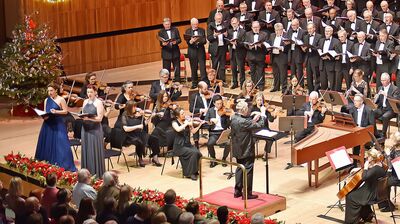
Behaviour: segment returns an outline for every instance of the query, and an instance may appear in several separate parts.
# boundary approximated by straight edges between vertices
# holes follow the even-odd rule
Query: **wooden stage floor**
[[[270,194],[277,194],[286,197],[287,205],[286,210],[271,216],[289,224],[296,223],[336,223],[316,217],[326,212],[328,205],[334,204],[337,200],[336,194],[338,190],[336,173],[330,168],[323,172],[320,178],[320,188],[309,187],[307,179],[307,169],[303,167],[296,167],[285,171],[286,163],[290,161],[290,144],[283,144],[290,139],[286,138],[278,141],[278,157],[274,159],[274,154],[271,154],[269,162],[269,174]],[[156,189],[163,191],[172,188],[176,190],[178,194],[188,199],[199,197],[199,182],[181,178],[181,171],[174,168],[168,159],[163,177],[160,173],[162,168],[149,165],[144,168],[134,168],[128,173],[121,159],[119,164],[113,158],[114,168],[120,175],[120,182],[136,187]],[[29,156],[34,156],[39,131],[42,123],[40,118],[31,119],[9,118],[2,118],[0,122],[0,162],[4,162],[3,156],[12,151],[19,151]],[[128,79],[139,80],[157,79],[159,70],[162,62],[155,62],[146,64],[108,70],[104,78],[104,82],[112,82],[123,81]],[[204,195],[234,185],[234,178],[227,180],[223,173],[229,171],[229,167],[223,167],[219,165],[214,168],[209,168],[209,164],[204,162]],[[254,191],[265,192],[265,163],[260,159],[255,162],[254,179]],[[379,223],[391,223],[390,213],[383,213],[377,212]],[[335,207],[328,215],[340,220],[344,220],[344,213]],[[207,155],[207,146],[201,146],[202,155]],[[134,157],[127,157],[130,165],[134,164]],[[278,122],[277,120],[271,125],[272,129],[277,129]],[[221,158],[222,150],[217,147],[217,157]],[[139,88],[144,90],[149,91],[149,86],[140,86]],[[279,100],[281,94],[275,94],[273,98]],[[110,124],[114,124],[116,117],[110,118]],[[267,98],[271,96],[267,88],[265,92]],[[264,142],[260,142],[260,149],[264,148]],[[127,149],[127,154],[133,151],[132,147]],[[201,139],[204,144],[206,139]]]

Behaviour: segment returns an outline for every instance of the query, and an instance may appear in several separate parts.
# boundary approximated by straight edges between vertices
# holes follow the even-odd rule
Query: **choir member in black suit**
[[[354,103],[354,107],[350,109],[350,114],[352,115],[354,123],[356,123],[358,127],[366,127],[372,125],[375,131],[375,121],[374,114],[373,110],[366,105],[364,103],[364,99],[362,94],[356,94],[354,97],[353,101]],[[359,155],[360,153],[360,146],[357,146],[353,148],[353,155]],[[357,160],[353,160],[355,168],[357,165]]]
[[[191,18],[191,28],[186,30],[185,34],[193,37],[186,40],[188,47],[188,54],[191,70],[192,85],[191,89],[197,88],[198,78],[198,68],[200,68],[200,80],[204,81],[206,78],[206,56],[205,49],[204,45],[207,43],[205,30],[198,26],[198,20],[195,18]]]
[[[336,60],[335,70],[336,72],[336,79],[335,83],[336,83],[335,91],[342,91],[342,82],[343,78],[345,79],[346,87],[346,89],[349,89],[352,81],[352,79],[349,73],[350,69],[351,69],[351,65],[347,52],[352,50],[354,43],[351,41],[347,39],[347,34],[345,30],[339,30],[338,33],[338,38],[340,42],[336,47],[335,51],[340,55],[336,56],[335,60]]]
[[[171,22],[170,18],[164,18],[163,23],[163,28],[158,32],[158,36],[162,39],[167,40],[171,39],[171,41],[166,41],[160,40],[160,45],[162,48],[161,53],[163,64],[163,68],[168,70],[170,72],[171,68],[171,64],[173,64],[174,70],[174,79],[176,82],[180,82],[180,52],[179,45],[181,42],[179,31],[176,27],[171,27]]]
[[[396,115],[393,110],[388,100],[388,97],[394,98],[399,96],[393,95],[397,92],[397,88],[395,85],[391,84],[390,75],[387,73],[383,73],[381,76],[381,81],[382,85],[378,90],[377,88],[377,93],[375,96],[374,102],[378,105],[378,107],[375,111],[375,118],[381,120],[383,125],[382,129],[383,135],[385,138],[387,132],[388,126],[391,118],[392,119]]]
[[[335,4],[335,0],[326,0],[326,3],[328,3],[321,8],[324,9],[328,9],[326,8],[334,9],[338,12],[340,12],[341,9],[337,6]],[[324,17],[328,17],[329,15],[329,10],[320,14],[324,15],[322,16]]]
[[[371,63],[371,55],[370,53],[371,45],[365,41],[366,35],[364,32],[358,32],[357,35],[357,42],[354,44],[352,54],[360,57],[356,57],[350,58],[350,62],[352,63],[352,68],[353,72],[356,69],[360,69],[365,72],[364,73],[364,77],[363,77],[366,82],[369,82],[372,72],[370,67]],[[352,73],[352,71],[349,72]]]
[[[304,82],[303,75],[303,65],[305,56],[305,52],[303,52],[300,46],[294,43],[293,42],[290,46],[289,54],[288,59],[290,63],[291,75],[297,77],[297,80],[301,80],[300,86],[301,85],[302,87]],[[294,19],[291,24],[291,26],[287,33],[287,37],[293,41],[301,40],[302,41],[303,40],[305,35],[307,35],[305,30],[299,28],[299,21],[298,19]]]
[[[386,172],[381,162],[381,158],[382,156],[380,152],[374,148],[366,153],[368,157],[366,162],[364,164],[362,176],[363,185],[346,195],[346,200],[345,223],[347,224],[360,223],[361,218],[363,222],[370,222],[374,215],[372,212],[371,207],[369,203],[375,200],[377,196],[376,194],[377,190],[376,189],[378,185],[378,179],[385,176]]]
[[[224,5],[234,5],[229,9],[225,7],[229,12],[230,14],[230,18],[231,18],[236,14],[239,9],[239,6],[242,1],[243,0],[224,0]]]
[[[251,24],[253,20],[254,14],[247,12],[247,7],[246,3],[242,2],[239,7],[240,11],[241,12],[236,13],[234,17],[238,19],[240,26],[240,28],[247,30],[245,31],[250,31],[251,29]]]
[[[253,83],[258,83],[258,88],[264,90],[265,79],[264,74],[265,58],[266,52],[264,48],[263,50],[262,44],[267,38],[267,34],[263,32],[260,32],[260,25],[258,21],[253,21],[252,26],[252,31],[246,33],[245,41],[244,45],[248,51],[247,52],[247,61],[250,67],[250,73]],[[258,43],[254,45],[253,43]],[[260,83],[258,81],[261,79]]]
[[[252,11],[250,12],[257,11],[262,11],[264,6],[264,2],[266,1],[262,0],[246,0],[243,2],[245,2],[248,7],[247,6],[248,11]],[[255,14],[257,14],[256,12]]]
[[[381,23],[380,29],[385,29],[387,30],[389,35],[396,37],[399,35],[399,26],[398,24],[393,22],[393,15],[389,13],[385,13],[384,19],[384,23],[382,25]]]
[[[256,115],[253,119],[247,115],[249,115],[249,111],[248,104],[242,101],[237,104],[236,107],[237,112],[232,117],[231,121],[232,151],[233,155],[236,159],[237,163],[242,164],[245,168],[247,172],[247,199],[254,199],[258,198],[258,195],[253,195],[252,189],[253,185],[253,177],[255,154],[255,144],[254,140],[252,136],[252,132],[254,129],[261,128],[264,123],[265,106],[261,110],[261,115]],[[243,187],[243,173],[239,166],[236,170],[235,178],[234,197],[236,198],[244,196]]]
[[[380,78],[382,73],[389,73],[390,70],[391,72],[391,67],[390,67],[392,62],[390,59],[390,53],[394,48],[394,44],[388,37],[388,33],[386,29],[380,29],[379,34],[377,42],[376,42],[374,52],[372,52],[372,54],[375,58],[376,70],[376,86],[378,89],[381,85]]]
[[[312,23],[308,23],[307,28],[308,34],[305,35],[303,40],[304,44],[307,44],[313,46],[313,48],[305,47],[307,46],[302,46],[302,50],[306,53],[306,57],[305,61],[307,74],[307,84],[309,92],[311,92],[320,88],[320,80],[319,65],[320,57],[318,52],[317,51],[318,44],[320,40],[322,37],[321,35],[315,32],[315,25]]]
[[[226,57],[226,53],[228,49],[228,42],[225,38],[229,35],[226,30],[229,27],[222,24],[223,20],[222,22],[223,16],[221,13],[215,14],[215,22],[209,23],[207,33],[207,38],[209,42],[209,47],[208,51],[211,55],[212,64],[212,68],[217,71],[218,79],[221,79],[225,84],[225,73]],[[225,30],[222,34],[219,30]]]
[[[283,17],[282,19],[282,23],[284,27],[285,32],[286,32],[290,29],[292,21],[293,21],[294,18],[295,20],[295,11],[292,9],[288,9],[286,12],[286,17]]]
[[[377,39],[377,35],[379,31],[379,27],[380,25],[378,21],[373,20],[372,13],[368,10],[367,10],[363,12],[364,20],[366,24],[366,34],[367,36],[366,41],[374,46],[375,43]]]
[[[229,116],[222,112],[224,108],[222,97],[219,95],[215,95],[213,98],[214,107],[211,107],[207,112],[205,117],[205,121],[210,123],[208,130],[209,130],[209,138],[207,144],[208,151],[210,155],[210,157],[215,159],[216,155],[214,147],[222,132],[228,128],[230,123],[230,116]],[[229,154],[229,146],[227,143],[224,147],[224,150],[222,158],[225,161]],[[211,169],[214,167],[219,164],[215,162],[211,162],[210,165]]]
[[[191,95],[189,101],[189,111],[194,114],[198,116],[203,120],[208,110],[211,105],[211,94],[209,94],[208,86],[204,81],[200,81],[198,85],[198,92]],[[194,141],[197,148],[199,148],[199,142],[198,144],[199,138],[199,133],[196,132],[193,136]]]
[[[346,8],[342,11],[340,16],[343,17],[347,17],[347,12],[352,10],[356,10],[356,6],[354,0],[346,0],[345,2],[345,6]],[[363,9],[365,5],[363,5],[362,7]]]
[[[325,19],[325,24],[331,26],[334,30],[334,34],[333,34],[336,38],[336,31],[338,31],[342,25],[343,24],[343,20],[337,17],[337,10],[335,8],[331,8],[328,12],[328,16]]]
[[[303,29],[307,29],[307,26],[310,22],[314,24],[315,26],[315,31],[320,34],[321,34],[322,31],[321,18],[317,17],[318,16],[313,16],[313,12],[311,8],[306,8],[304,12],[305,16],[305,18],[301,18],[300,21],[300,25],[302,28]]]
[[[311,0],[302,0],[302,6],[300,7],[296,10],[298,17],[300,17],[304,16],[305,10],[308,8],[310,8],[313,14],[314,13],[318,11],[318,7],[311,4]]]
[[[153,102],[156,102],[157,100],[158,95],[161,90],[165,90],[168,94],[170,94],[172,102],[173,101],[175,101],[182,95],[181,86],[175,86],[175,88],[169,84],[168,85],[169,74],[168,70],[164,69],[161,69],[159,73],[160,77],[160,80],[154,81],[151,85],[150,91],[149,95]]]
[[[320,65],[319,64],[320,73],[321,89],[325,90],[329,88],[330,90],[334,90],[336,88],[335,81],[335,59],[330,55],[324,55],[326,56],[321,56]],[[339,40],[335,38],[332,37],[333,33],[333,29],[331,26],[327,26],[326,28],[325,26],[325,37],[321,39],[319,44],[319,48],[323,54],[328,53],[328,51],[335,51],[336,48],[339,44]]]
[[[229,24],[230,15],[228,11],[224,9],[224,3],[222,0],[218,0],[216,3],[216,9],[210,11],[209,16],[207,20],[207,24],[208,26],[211,22],[215,22],[215,14],[220,13],[222,14],[222,21],[223,25],[225,25]]]
[[[374,18],[378,18],[378,12],[374,5],[374,2],[370,0],[366,2],[365,7],[363,10],[363,12],[368,11],[371,13],[373,19]]]
[[[394,53],[391,53],[390,56],[391,57],[393,62],[395,62],[392,65],[391,71],[396,74],[396,86],[400,86],[400,56]],[[399,45],[395,47],[395,50],[400,50],[400,45]]]
[[[392,18],[395,17],[395,13],[389,9],[389,5],[387,1],[382,1],[380,4],[382,10],[380,11],[378,11],[377,18],[381,20],[385,21],[385,15],[390,14],[392,15]]]
[[[234,17],[231,19],[231,23],[232,29],[228,29],[228,39],[234,41],[230,41],[229,49],[230,57],[230,61],[232,73],[232,84],[231,89],[234,89],[240,86],[244,83],[246,75],[245,72],[245,60],[247,51],[243,43],[245,41],[246,31],[239,27],[238,19]],[[238,80],[238,73],[240,74],[240,78]]]
[[[357,18],[357,16],[356,11],[352,10],[347,12],[347,16],[348,20],[344,23],[344,27],[347,32],[351,31],[352,33],[349,33],[349,38],[352,39],[354,38],[354,35],[352,35],[353,32],[359,32],[361,31],[366,32],[366,23],[362,20]]]
[[[273,88],[271,92],[279,91],[281,89],[283,94],[287,87],[287,79],[288,57],[288,53],[291,46],[283,39],[288,37],[283,33],[283,26],[281,23],[277,23],[274,25],[275,33],[271,34],[269,41],[269,45],[274,47],[271,52],[271,56],[272,66],[274,77],[274,81]]]
[[[288,9],[291,9],[295,11],[301,7],[301,1],[299,0],[283,0],[283,8],[286,9],[286,13]]]
[[[326,107],[316,108],[316,106],[318,103],[318,92],[314,91],[310,93],[309,98],[309,102],[304,103],[304,104],[300,110],[300,112],[304,115],[307,120],[307,128],[302,131],[298,132],[295,137],[295,141],[297,142],[301,140],[310,134],[311,134],[315,127],[315,125],[323,122],[325,118]]]
[[[258,18],[260,22],[260,26],[263,28],[261,30],[265,32],[269,35],[274,32],[274,24],[279,23],[280,23],[281,18],[278,12],[272,8],[272,4],[270,1],[266,1],[268,2],[265,2],[265,10],[260,12],[260,13]]]

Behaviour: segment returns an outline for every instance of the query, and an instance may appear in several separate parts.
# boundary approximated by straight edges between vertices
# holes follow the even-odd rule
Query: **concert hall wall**
[[[161,60],[159,43],[155,37],[160,28],[164,17],[170,17],[173,23],[178,25],[182,40],[184,31],[190,25],[189,21],[193,16],[201,20],[201,27],[205,28],[205,20],[208,16],[210,10],[215,7],[215,0],[67,0],[57,3],[48,3],[52,0],[0,0],[5,2],[6,12],[6,24],[7,36],[10,37],[10,33],[17,21],[22,19],[24,14],[40,13],[34,17],[38,23],[48,23],[61,44],[64,57],[64,66],[67,74],[73,74],[143,63]],[[17,18],[12,18],[11,12],[17,14]],[[180,48],[187,48],[186,44],[182,43]]]

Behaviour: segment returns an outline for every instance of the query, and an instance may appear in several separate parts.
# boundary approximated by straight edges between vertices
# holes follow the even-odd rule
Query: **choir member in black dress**
[[[94,85],[97,87],[98,97],[103,98],[105,97],[108,92],[110,88],[105,86],[101,86],[99,82],[97,80],[96,73],[92,72],[86,74],[84,83],[81,89],[81,91],[79,95],[81,98],[86,99],[87,97],[87,92],[86,94],[87,86],[90,85]]]
[[[242,164],[245,168],[247,172],[247,199],[254,199],[258,198],[258,195],[253,195],[252,189],[253,183],[253,177],[255,154],[255,144],[254,140],[252,136],[252,131],[263,126],[265,118],[265,107],[261,109],[260,115],[256,115],[253,119],[249,116],[249,112],[248,103],[241,101],[236,106],[236,112],[233,116],[231,122],[232,151],[233,155],[236,159],[237,163]],[[242,170],[238,167],[235,174],[234,198],[243,197],[246,192],[243,192],[244,188],[243,183],[243,174]]]
[[[197,180],[198,176],[198,161],[202,155],[200,151],[196,147],[191,144],[190,139],[190,134],[196,133],[204,122],[203,120],[195,129],[193,120],[186,120],[185,112],[182,108],[178,108],[174,110],[174,115],[177,119],[172,122],[172,126],[175,131],[175,136],[174,140],[173,153],[176,156],[178,156],[181,162],[184,176],[193,180]]]
[[[210,157],[215,159],[216,155],[214,147],[222,132],[228,128],[230,123],[230,116],[225,112],[232,109],[224,108],[222,97],[219,95],[215,95],[213,98],[214,106],[209,109],[205,117],[205,121],[209,122],[209,138],[207,144],[208,151],[210,155]],[[226,160],[226,159],[229,154],[229,144],[225,144],[222,160]],[[215,162],[211,162],[210,165],[211,169],[214,167],[219,164]]]
[[[160,76],[160,80],[154,81],[151,85],[150,91],[149,95],[153,102],[156,102],[160,91],[165,90],[171,97],[171,101],[175,101],[180,97],[182,93],[181,89],[182,87],[181,85],[177,83],[173,83],[169,82],[169,74],[168,70],[164,69],[161,69],[159,73]]]
[[[127,101],[135,99],[134,98],[134,89],[133,91],[134,85],[132,81],[126,81],[121,88],[121,93],[117,98],[115,102],[115,109],[119,110],[119,115],[115,124],[114,127],[123,129],[122,128],[121,123],[122,114],[124,113],[126,104]]]
[[[148,135],[147,132],[148,126],[147,128],[148,119],[143,119],[143,115],[144,117],[143,110],[138,109],[136,104],[133,100],[129,100],[126,104],[126,109],[123,115],[121,120],[123,130],[127,134],[123,145],[126,146],[135,145],[136,149],[136,153],[139,159],[139,164],[141,167],[145,167],[145,164],[143,160],[146,145],[148,144],[151,149],[152,153],[150,156],[152,158],[151,162],[157,166],[161,166],[158,160],[159,148],[159,142],[157,138],[151,135]]]
[[[172,104],[169,95],[165,90],[161,90],[157,98],[155,109],[156,115],[152,117],[152,122],[154,126],[154,131],[153,129],[152,135],[158,138],[160,147],[166,146],[168,149],[168,151],[173,149],[173,144],[175,133],[172,127],[173,113],[172,111],[178,106]]]
[[[277,116],[276,111],[270,113],[268,109],[263,109],[263,107],[267,108],[265,106],[265,102],[264,95],[262,92],[258,92],[255,96],[253,102],[250,113],[251,112],[250,116],[253,118],[257,115],[262,115],[265,117],[264,123],[262,127],[266,129],[270,130],[269,126],[269,122],[273,122]],[[266,159],[268,155],[271,151],[271,146],[272,148],[273,141],[267,140],[265,145],[263,159]],[[266,113],[262,114],[261,114],[262,108],[264,112]]]
[[[359,223],[361,218],[364,222],[370,222],[373,217],[371,207],[368,203],[376,199],[377,195],[376,194],[377,183],[379,178],[384,177],[386,172],[381,161],[382,155],[379,151],[373,148],[366,152],[368,158],[364,165],[362,175],[362,180],[363,184],[358,188],[352,191],[346,195],[345,218],[345,223]],[[354,168],[352,171],[355,172]]]

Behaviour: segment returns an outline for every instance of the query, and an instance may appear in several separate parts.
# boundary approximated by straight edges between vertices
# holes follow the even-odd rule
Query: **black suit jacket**
[[[291,8],[295,11],[300,8],[302,3],[301,2],[300,0],[292,0],[294,1],[290,1],[292,2],[292,6]],[[290,8],[289,1],[290,0],[284,0],[283,3],[283,8],[288,9]]]
[[[218,36],[216,37],[214,37],[214,31],[216,30],[216,26],[215,22],[211,22],[208,26],[207,33],[207,40],[209,41],[209,45],[208,52],[212,55],[217,55],[218,51]],[[224,37],[223,39],[224,45],[224,50],[227,50],[228,42]],[[220,25],[224,28],[228,28],[227,27],[222,24]]]
[[[254,1],[256,2],[255,6],[255,10],[259,10],[260,11],[264,9],[264,0],[245,0],[247,6],[247,10],[250,11],[252,10],[252,2]]]
[[[312,22],[314,23],[316,30],[315,29],[316,33],[317,33],[321,34],[322,30],[323,30],[321,22],[321,18],[316,16],[313,16],[312,18]],[[306,18],[301,18],[300,21],[300,25],[302,29],[307,30],[307,25],[308,23]]]
[[[311,49],[311,53],[308,48],[307,50],[306,48],[306,58],[305,60],[307,64],[311,64],[311,66],[316,67],[314,66],[319,66],[319,62],[320,58],[319,54],[316,49]],[[310,43],[310,35],[305,33],[303,41],[305,44],[309,44],[313,46],[318,48],[318,46],[319,42],[322,37],[320,34],[316,33],[315,34],[313,43]]]
[[[323,60],[322,57],[320,61],[319,68],[321,70],[323,70],[324,66],[328,71],[334,71],[335,69],[336,60],[332,59]],[[331,37],[330,45],[329,46],[329,50],[333,50],[335,51],[340,41],[338,39]],[[323,50],[324,45],[326,38],[321,38],[319,44],[319,49]]]
[[[387,95],[390,99],[390,97],[394,97],[394,93],[397,91],[397,87],[395,85],[391,84],[390,85]],[[384,98],[385,97],[381,94],[380,94],[376,102],[375,102],[378,106],[378,108],[383,108]],[[392,110],[392,108],[388,100],[386,98],[386,108],[390,110]],[[378,93],[381,89],[382,91],[384,88],[382,85],[377,91]]]
[[[375,125],[375,120],[373,111],[368,106],[364,104],[364,107],[362,113],[361,123],[361,127],[366,127],[370,125],[376,126]],[[353,107],[350,111],[350,113],[352,116],[355,123],[357,124],[358,114],[357,108],[355,107]]]
[[[387,40],[384,44],[384,46],[383,51],[386,53],[381,54],[383,63],[383,65],[378,65],[381,66],[386,66],[388,70],[389,69],[389,65],[392,61],[390,59],[390,51],[394,49],[394,45],[393,41],[389,40]],[[381,41],[379,40],[377,40],[374,50],[377,51],[378,51],[379,47],[381,43]],[[375,62],[376,64],[376,59]]]
[[[204,45],[207,43],[205,30],[204,29],[199,27],[197,31],[198,31],[198,35],[203,37],[197,42],[192,44],[190,44],[190,40],[186,40],[186,41],[188,45],[188,56],[190,59],[195,58],[201,59],[205,60],[205,49]],[[193,36],[194,34],[194,32],[192,28],[190,28],[185,31],[185,34]]]
[[[177,224],[179,220],[179,216],[182,212],[182,210],[175,205],[173,204],[167,204],[165,205],[159,209],[159,211],[164,212],[167,218],[167,221],[172,224]]]
[[[343,51],[342,44],[339,40],[338,46],[337,44],[335,51],[339,54],[343,54],[344,53],[344,55],[341,55],[336,61],[336,66],[335,64],[336,70],[337,71],[338,71],[342,70],[343,66],[348,65],[350,64],[350,60],[347,54],[347,52],[347,51],[352,52],[353,50],[354,42],[350,41],[351,40],[346,40],[346,52],[344,52]],[[345,57],[345,63],[342,63],[342,58]]]
[[[290,49],[290,45],[285,45],[283,41],[283,39],[279,45],[285,47],[282,49],[284,49],[283,51],[279,51],[279,54],[272,54],[271,52],[271,61],[273,61],[277,60],[279,63],[286,64],[288,63],[288,54]],[[276,34],[274,33],[272,33],[270,37],[268,43],[272,46],[276,37]],[[288,38],[289,37],[285,34],[283,34],[282,39],[284,38]]]
[[[287,24],[289,24],[289,20],[288,17],[283,17],[281,21],[281,23],[282,23],[285,30],[286,31],[288,31],[291,27]],[[290,22],[292,21],[291,19]]]
[[[399,26],[398,24],[393,22],[391,25],[391,27],[388,33],[390,33],[388,34],[396,37],[399,33]],[[387,27],[388,26],[385,23],[381,24],[381,25],[379,29],[386,29]]]
[[[216,118],[216,112],[215,107],[211,107],[207,112],[205,117],[205,121],[210,121],[210,119],[215,118]],[[221,116],[221,125],[224,130],[228,128],[230,124],[230,117],[225,115]],[[213,125],[209,125],[209,129],[210,131],[214,129],[215,128],[215,124],[211,124]]]
[[[257,47],[257,49],[253,48],[254,49],[249,49],[248,45],[245,44],[246,49],[248,49],[247,54],[247,60],[250,61],[265,61],[265,57],[266,53],[265,49],[262,47]],[[248,31],[250,32],[247,32],[245,38],[245,42],[253,43],[254,41],[254,35],[252,31]],[[264,32],[260,31],[258,40],[261,42],[262,42],[266,41],[267,37],[267,34]]]
[[[204,105],[203,102],[202,98],[200,97],[200,93],[198,92],[193,94],[192,94],[189,101],[189,111],[196,114],[200,112],[200,108],[201,109],[205,108],[210,105],[210,103],[211,99],[207,100],[207,104],[209,105]],[[194,104],[195,102],[196,100],[196,104]],[[210,108],[212,106],[211,104]]]
[[[237,53],[240,58],[244,58],[246,57],[246,53],[247,51],[243,43],[245,40],[246,36],[246,32],[244,29],[240,28],[238,28],[237,39],[236,43],[237,43],[235,52]],[[233,38],[234,31],[233,29],[229,29],[228,32],[228,38],[231,39]],[[232,57],[232,46],[230,43],[230,54]]]
[[[370,52],[371,46],[366,40],[362,46],[361,56],[360,54],[360,56],[362,60],[357,60],[351,64],[355,68],[359,68],[363,70],[367,75],[369,73],[365,71],[370,71],[370,64],[371,56]],[[360,46],[360,42],[359,44],[358,42],[354,44],[352,54],[357,55],[358,55],[359,48]]]
[[[315,110],[312,116],[311,122],[313,126],[314,125],[319,124],[323,122],[325,118],[325,114],[322,115],[322,114],[319,110]],[[303,116],[304,114],[304,112],[309,111],[311,110],[311,106],[310,102],[305,102],[307,103],[304,103],[300,110],[300,112]],[[309,117],[305,118],[308,119],[308,118]]]
[[[260,23],[261,28],[263,31],[268,30],[270,32],[274,32],[274,27],[273,29],[274,24],[279,23],[281,22],[281,18],[278,12],[274,10],[273,9],[270,13],[270,21],[274,19],[275,19],[274,21],[269,24],[273,27],[266,27],[267,23],[266,23],[261,20],[266,20],[266,18],[267,12],[264,10],[259,13],[258,19]]]
[[[377,16],[377,18],[383,21],[384,21],[384,16],[385,12],[381,11],[378,11]],[[389,13],[393,15],[393,18],[395,18],[395,13],[393,11],[389,10],[388,11],[387,13]]]
[[[241,12],[237,12],[239,13],[236,13],[234,17],[236,17],[237,18],[239,22],[242,27],[243,28],[247,31],[250,31],[251,27],[251,24],[254,18],[254,14],[246,12],[244,18],[244,19],[248,21],[244,22],[242,22],[240,21],[241,17]]]
[[[221,10],[223,11],[221,12],[223,16],[222,21],[223,24],[225,25],[229,24],[230,16],[230,15],[229,11],[225,10]],[[217,9],[215,9],[210,11],[209,16],[207,20],[207,24],[208,26],[211,22],[215,22],[215,14],[217,13]]]
[[[359,32],[361,31],[366,32],[366,24],[363,20],[357,19],[356,18],[355,30],[352,31]],[[351,22],[348,20],[347,20],[344,25],[344,27],[346,30],[350,30],[351,28],[351,26],[352,22]]]
[[[160,40],[160,45],[162,48],[161,55],[162,53],[162,58],[166,60],[170,60],[181,57],[180,56],[180,52],[179,45],[181,42],[180,34],[178,29],[174,27],[171,27],[170,32],[171,30],[171,38],[172,38],[176,39],[176,43],[177,44],[173,45],[171,43],[165,46],[162,46],[162,42]],[[163,28],[158,32],[158,36],[159,36],[165,39],[169,39],[168,36],[167,31]]]
[[[160,93],[161,89],[160,80],[156,80],[158,81],[154,81],[151,85],[150,91],[149,95],[153,102],[157,102],[157,98],[159,93]],[[167,87],[166,92],[170,93],[169,94],[171,99],[171,101],[175,101],[181,96],[182,92],[180,91],[176,91],[173,89],[168,89]]]
[[[291,50],[291,45],[289,45],[289,56],[288,61],[291,62],[299,63],[303,63],[305,58],[305,52],[303,52],[300,46],[296,45],[295,46],[294,50]],[[306,35],[306,31],[302,30],[304,29],[299,28],[297,31],[297,39],[299,40],[303,40],[305,35]],[[290,39],[292,39],[293,33],[294,33],[292,29],[293,28],[290,28],[287,33],[287,37]]]
[[[367,23],[366,21],[366,33],[371,35],[367,36],[366,41],[372,45],[374,48],[374,45],[377,39],[377,35],[380,29],[380,23],[374,20],[371,21],[373,22]],[[368,30],[368,24],[371,24],[369,31]]]

